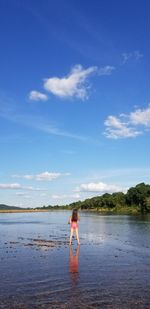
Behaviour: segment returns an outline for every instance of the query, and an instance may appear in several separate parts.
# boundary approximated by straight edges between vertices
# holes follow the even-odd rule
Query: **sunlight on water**
[[[75,238],[73,238],[73,245],[69,247],[69,225],[67,224],[70,213],[68,210],[59,212],[39,213],[5,214],[0,214],[0,272],[1,276],[0,285],[0,308],[83,308],[146,309],[150,309],[149,304],[150,298],[149,294],[150,282],[149,276],[150,262],[150,245],[149,241],[150,229],[150,220],[149,216],[144,217],[122,216],[103,216],[93,213],[89,213],[85,212],[81,213],[81,220],[79,228],[81,244],[82,245],[78,246]]]

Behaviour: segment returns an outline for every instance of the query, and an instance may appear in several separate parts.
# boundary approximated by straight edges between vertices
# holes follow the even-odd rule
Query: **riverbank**
[[[105,209],[98,209],[97,212],[100,213],[104,213],[104,212],[108,214],[110,213],[111,214],[125,215],[132,214],[139,214],[141,213],[139,207],[130,207],[126,206],[124,207],[117,207],[110,209],[109,208]]]
[[[32,212],[30,213],[37,212],[48,212],[51,210],[40,209],[36,210],[38,209],[20,209],[16,210],[12,209],[13,210],[9,209],[11,210],[0,210],[0,213],[28,213]]]
[[[140,214],[140,212],[139,207],[131,207],[125,206],[127,207],[123,207],[107,208],[101,208],[93,209],[95,208],[87,209],[79,209],[80,212],[91,212],[105,214],[116,214],[120,215],[137,214],[135,215]],[[26,213],[43,212],[60,211],[65,210],[63,211],[70,210],[72,209],[62,209],[61,206],[59,210],[58,208],[56,209],[54,208],[53,210],[52,208],[50,209],[30,209],[13,209],[7,210],[9,209],[4,210],[0,210],[0,213]]]

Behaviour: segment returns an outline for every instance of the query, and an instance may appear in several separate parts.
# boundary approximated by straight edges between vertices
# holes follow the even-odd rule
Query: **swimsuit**
[[[72,222],[71,223],[71,228],[75,229],[78,228],[78,223],[74,221]]]

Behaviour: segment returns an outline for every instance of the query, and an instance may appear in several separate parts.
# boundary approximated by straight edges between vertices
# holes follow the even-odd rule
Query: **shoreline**
[[[32,212],[48,212],[51,210],[44,210],[40,209],[42,210],[38,209],[40,210],[32,209],[17,209],[19,210],[15,209],[17,210],[13,209],[9,209],[11,210],[0,210],[0,213],[17,213]]]
[[[106,209],[79,209],[80,212],[93,212],[99,214],[118,215],[136,215],[141,214],[141,213],[138,208],[137,208],[123,207],[125,208]],[[0,214],[7,213],[30,213],[43,212],[60,211],[72,211],[72,209],[58,209],[53,208],[55,209],[8,209],[0,210]]]

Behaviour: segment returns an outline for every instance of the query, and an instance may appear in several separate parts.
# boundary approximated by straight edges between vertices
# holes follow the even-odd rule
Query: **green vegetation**
[[[106,193],[100,196],[98,196],[81,201],[74,202],[68,205],[58,206],[60,205],[50,206],[52,205],[40,207],[24,209],[22,208],[0,204],[0,212],[17,212],[29,211],[27,212],[38,211],[61,210],[70,210],[76,208],[80,210],[95,211],[105,213],[129,214],[146,213],[150,213],[150,185],[144,183],[140,183],[134,187],[132,187],[128,190],[126,194],[122,192],[112,193],[113,194]]]
[[[140,183],[134,187],[131,187],[125,195],[123,192],[111,193],[113,194],[106,193],[100,196],[92,197],[94,198],[89,198],[83,201],[79,201],[72,203],[68,205],[58,206],[59,205],[54,206],[50,206],[50,204],[48,207],[44,206],[43,209],[71,209],[76,208],[80,210],[90,210],[94,211],[110,213],[127,214],[146,213],[150,212],[150,185],[144,183]]]

